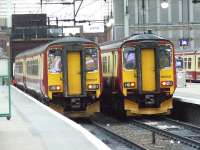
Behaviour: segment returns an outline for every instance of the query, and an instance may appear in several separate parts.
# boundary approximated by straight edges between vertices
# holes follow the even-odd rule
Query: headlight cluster
[[[161,84],[163,86],[172,86],[173,85],[173,81],[162,81]]]
[[[135,86],[135,82],[125,82],[124,85],[125,88],[134,88]]]
[[[87,87],[89,90],[94,90],[99,89],[99,84],[88,84]]]
[[[49,90],[52,91],[60,91],[61,90],[61,86],[59,85],[51,85],[53,86],[49,86]]]

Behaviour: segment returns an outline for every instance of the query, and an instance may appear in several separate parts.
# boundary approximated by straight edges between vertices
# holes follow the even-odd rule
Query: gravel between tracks
[[[100,129],[99,128],[95,126],[90,123],[80,123],[83,127],[90,131],[90,132],[96,136],[111,148],[111,149],[116,150],[132,150],[132,148],[128,147],[128,146],[120,142],[115,139],[114,139],[108,135]]]
[[[155,135],[155,144],[152,143],[153,139],[152,132],[137,126],[135,126],[125,121],[120,121],[116,119],[102,115],[99,115],[92,119],[92,120],[102,125],[108,130],[125,138],[128,140],[143,146],[144,147],[149,150],[193,150],[193,148],[189,147],[179,143],[178,141],[174,141],[164,137],[163,136]]]

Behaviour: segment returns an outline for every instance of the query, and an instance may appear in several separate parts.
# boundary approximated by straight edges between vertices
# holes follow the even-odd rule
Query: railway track
[[[111,138],[116,140],[120,142],[121,143],[125,144],[126,145],[130,148],[136,150],[147,150],[146,148],[126,138],[122,136],[121,135],[114,132],[113,132],[106,127],[107,125],[106,126],[98,122],[94,121],[92,121],[93,125],[94,125],[99,128],[105,133],[111,137]],[[110,126],[109,124],[108,126]]]
[[[196,149],[200,149],[200,128],[193,125],[188,124],[174,120],[167,118],[160,118],[158,119],[133,119],[129,120],[129,123],[135,126],[139,126],[150,131],[155,135],[156,134],[168,138],[177,142],[178,143],[186,145],[189,147]]]
[[[105,132],[106,132],[116,138],[116,137],[120,139],[120,141],[126,143],[126,145],[130,145],[128,146],[133,148],[131,149],[137,149],[156,150],[170,150],[174,149],[179,150],[193,150],[193,148],[191,148],[180,143],[171,143],[171,138],[161,136],[156,134],[152,134],[152,131],[141,126],[137,125],[133,123],[132,119],[130,120],[121,121],[113,118],[101,115],[96,118],[92,118],[91,120],[93,124]]]

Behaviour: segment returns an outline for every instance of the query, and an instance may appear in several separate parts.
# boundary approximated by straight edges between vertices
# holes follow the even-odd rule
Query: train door
[[[67,82],[68,80],[67,85],[67,91],[68,95],[79,95],[82,93],[81,74],[81,57],[80,59],[81,55],[79,50],[78,52],[67,52],[67,69],[68,67],[67,72],[67,78],[68,76]]]
[[[142,49],[141,52],[141,61],[142,77],[142,91],[155,91],[156,89],[155,72],[155,56],[154,49]]]

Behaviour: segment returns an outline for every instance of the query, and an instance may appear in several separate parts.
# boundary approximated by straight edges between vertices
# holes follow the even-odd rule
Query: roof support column
[[[7,23],[7,27],[11,27],[12,26],[11,19],[11,13],[12,15],[11,10],[11,0],[6,0],[7,7],[6,12],[6,16],[7,20],[6,18],[7,22],[6,25]]]
[[[124,36],[127,37],[129,36],[129,19],[128,6],[128,0],[124,0]]]

